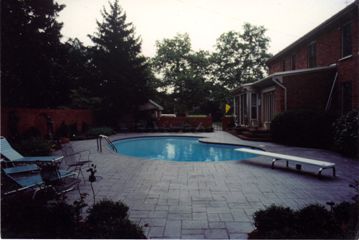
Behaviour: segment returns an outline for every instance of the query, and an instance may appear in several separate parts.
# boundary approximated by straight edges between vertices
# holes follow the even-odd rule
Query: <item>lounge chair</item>
[[[63,158],[63,156],[35,156],[27,157],[23,156],[14,149],[6,139],[5,137],[1,136],[0,137],[0,144],[1,152],[0,150],[1,155],[10,161],[14,162],[15,163],[35,163],[33,162],[42,163],[53,163],[60,162]]]
[[[51,189],[56,195],[60,195],[72,190],[77,186],[78,189],[79,180],[73,177],[75,173],[62,170],[55,169],[55,171],[51,170],[50,172],[42,168],[41,169],[35,164],[30,164],[28,165],[18,166],[6,168],[2,168],[2,196],[6,196],[21,192],[32,190],[33,191],[32,198],[35,198],[38,192],[45,189]]]

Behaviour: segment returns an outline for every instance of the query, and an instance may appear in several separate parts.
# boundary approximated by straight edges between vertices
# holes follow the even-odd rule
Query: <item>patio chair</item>
[[[88,158],[90,158],[90,151],[88,150],[77,151],[77,152],[72,148],[71,144],[65,144],[67,145],[62,145],[62,149],[61,150],[64,156],[64,161],[66,165],[67,169],[72,171],[77,172],[79,178],[80,173],[82,175],[84,182],[85,180],[84,174],[81,168],[85,167],[89,168],[92,161]]]
[[[7,159],[8,160],[14,163],[35,163],[33,162],[40,163],[56,163],[60,162],[63,158],[63,156],[35,156],[27,157],[23,156],[14,149],[6,139],[5,137],[1,136],[0,137],[0,144],[1,152],[0,150],[1,155]]]
[[[48,170],[41,169],[35,164],[31,164],[27,165],[5,168],[1,168],[2,174],[2,196],[7,196],[15,194],[15,193],[32,191],[32,198],[36,197],[39,191],[49,189],[57,195],[61,195],[67,192],[73,190],[77,186],[78,189],[79,180],[72,177],[75,174],[70,172],[56,169],[56,171],[51,170],[51,173],[44,174],[45,170],[47,172]]]

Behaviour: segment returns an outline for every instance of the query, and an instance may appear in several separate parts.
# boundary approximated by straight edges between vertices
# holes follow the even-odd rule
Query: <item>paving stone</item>
[[[143,227],[145,224],[148,225],[150,227],[161,226],[165,226],[166,224],[166,219],[152,218],[145,218],[141,219],[140,223]]]
[[[203,235],[205,230],[203,229],[182,229],[182,235]]]
[[[195,235],[183,235],[182,234],[181,239],[205,239],[205,237],[206,236],[197,234]]]
[[[183,220],[182,223],[182,228],[187,229],[196,229],[200,228],[203,229],[208,228],[208,222],[204,220]]]
[[[207,221],[207,214],[204,212],[196,212],[192,213],[192,216],[193,220],[202,220]]]
[[[149,212],[148,217],[149,218],[166,218],[168,213],[167,211],[152,211],[154,212]]]
[[[230,213],[219,213],[218,215],[220,219],[220,221],[232,221],[234,220],[232,214]]]
[[[150,227],[149,234],[148,232],[148,237],[153,238],[161,238],[163,237],[164,227]]]
[[[224,222],[220,222],[216,221],[218,222],[209,222],[209,227],[210,229],[217,228],[224,228],[226,227]]]
[[[208,239],[228,239],[228,235],[226,230],[224,229],[207,229],[209,230],[205,230],[205,237]]]
[[[254,227],[251,222],[225,222],[226,227],[229,233],[248,233],[254,230]]]
[[[179,238],[181,234],[181,221],[177,220],[168,220],[165,227],[164,234],[165,238]]]
[[[213,221],[217,222],[220,221],[219,215],[216,213],[209,213],[207,214],[208,220],[209,221]]]
[[[229,238],[232,239],[242,239],[240,240],[244,239],[242,240],[248,239],[248,235],[246,234],[236,233],[232,233],[234,234],[230,234]]]
[[[192,214],[190,213],[168,213],[167,218],[170,220],[191,220],[192,218]]]

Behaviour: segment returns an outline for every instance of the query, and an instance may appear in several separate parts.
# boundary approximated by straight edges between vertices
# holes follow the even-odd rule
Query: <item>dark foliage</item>
[[[59,12],[63,9],[64,5],[61,5],[52,0],[43,1],[39,0],[5,0],[1,2],[1,66],[2,74],[1,85],[2,104],[6,106],[11,106],[52,107],[60,105],[68,102],[68,82],[63,70],[63,66],[65,59],[66,51],[60,41],[62,24],[56,21]]]
[[[63,202],[49,203],[45,203],[41,201],[33,201],[29,199],[11,199],[11,201],[3,200],[1,205],[2,209],[1,220],[2,220],[1,229],[2,236],[6,238],[71,238],[75,232],[75,228],[74,207]]]
[[[112,135],[116,133],[112,128],[106,127],[99,127],[97,128],[92,128],[88,130],[87,135],[89,137],[98,137],[98,135],[103,134],[101,135],[105,135],[107,136]]]
[[[86,206],[82,200],[75,201],[73,205],[65,203],[64,201],[46,202],[40,200],[22,199],[2,200],[1,229],[2,237],[9,238],[103,238],[137,238],[145,238],[142,229],[128,220],[127,216],[128,207],[122,203],[105,200],[93,205],[89,210],[89,215],[83,222],[78,210]]]
[[[13,145],[15,149],[23,155],[26,156],[47,156],[51,154],[52,145],[50,141],[42,138],[40,137],[33,137],[29,138],[20,138],[19,140],[15,141]]]
[[[335,121],[334,126],[334,143],[337,150],[341,153],[348,156],[357,156],[359,152],[359,115],[358,111],[352,111],[342,116]]]
[[[93,207],[89,209],[89,215],[86,222],[88,230],[88,238],[140,238],[145,238],[141,228],[131,223],[128,219],[128,207],[120,202],[115,202],[108,200],[103,200],[93,205]]]
[[[254,215],[255,226],[256,228],[253,232],[249,234],[249,238],[254,239],[266,239],[270,238],[287,239],[287,238],[294,239],[329,239],[352,239],[355,237],[358,225],[359,202],[350,203],[348,202],[343,202],[337,205],[336,205],[329,211],[324,206],[315,204],[306,207],[297,211],[291,209],[273,205],[264,210],[257,211]]]
[[[334,116],[327,113],[310,110],[295,110],[291,111],[280,113],[272,120],[271,125],[271,133],[272,139],[276,142],[284,144],[291,145],[306,147],[318,147],[327,148],[331,146],[332,140],[332,125],[335,118]]]
[[[262,238],[279,238],[284,235],[290,238],[294,235],[293,229],[295,216],[294,215],[294,211],[289,208],[278,206],[273,205],[265,210],[261,211],[257,211],[254,216],[255,226],[259,231],[255,237]]]

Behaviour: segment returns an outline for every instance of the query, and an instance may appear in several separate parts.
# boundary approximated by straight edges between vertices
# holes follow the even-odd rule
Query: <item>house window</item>
[[[352,32],[351,23],[347,23],[349,24],[344,25],[341,30],[341,57],[345,57],[351,55],[352,53]]]
[[[247,125],[247,98],[247,94],[241,94],[240,97],[240,125]]]
[[[352,110],[352,83],[350,82],[345,82],[341,84],[341,103],[342,113],[344,114]]]
[[[273,119],[275,111],[275,93],[274,91],[270,91],[270,92],[263,93],[262,100],[262,110],[263,114],[262,119],[263,117],[263,122],[269,122]]]
[[[294,70],[296,69],[296,65],[295,58],[297,56],[293,55],[291,57],[291,69]]]
[[[251,95],[251,119],[257,119],[257,94],[253,93]]]
[[[313,42],[308,46],[308,66],[309,68],[316,67],[316,44],[317,43]]]

